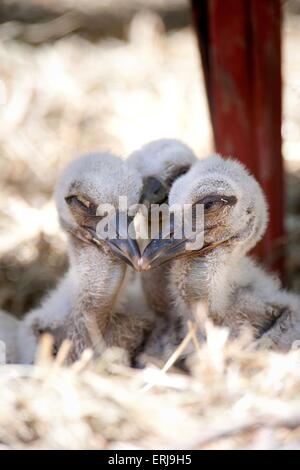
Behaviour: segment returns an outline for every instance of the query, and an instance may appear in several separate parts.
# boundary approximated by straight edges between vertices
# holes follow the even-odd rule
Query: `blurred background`
[[[0,306],[19,316],[37,304],[43,294],[53,286],[67,266],[64,237],[59,228],[52,199],[52,191],[62,168],[73,158],[84,152],[109,150],[118,153],[125,158],[132,151],[150,140],[163,137],[178,138],[189,144],[200,158],[213,151],[213,142],[199,52],[192,25],[189,0],[28,0],[2,0],[0,7]],[[283,113],[282,134],[287,196],[286,226],[287,233],[282,245],[286,252],[286,285],[300,293],[300,0],[283,1]]]

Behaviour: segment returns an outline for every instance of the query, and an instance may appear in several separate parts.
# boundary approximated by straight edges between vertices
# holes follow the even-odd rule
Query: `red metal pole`
[[[199,41],[215,140],[216,150],[223,155],[237,158],[245,164],[259,180],[266,194],[270,208],[270,223],[266,236],[255,252],[265,259],[270,259],[277,242],[283,235],[283,170],[281,150],[281,0],[192,0],[194,21]],[[282,266],[279,259],[273,267],[280,270]]]

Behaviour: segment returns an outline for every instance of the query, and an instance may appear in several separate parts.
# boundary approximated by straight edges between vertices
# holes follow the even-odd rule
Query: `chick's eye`
[[[201,201],[201,202],[204,206],[204,211],[207,212],[211,212],[220,209],[226,205],[231,205],[235,204],[237,198],[233,197],[221,196],[214,195],[216,196],[208,196]]]
[[[205,203],[204,204],[204,209],[205,211],[209,211],[210,210],[216,206],[217,206],[221,205],[217,202],[213,201],[209,201]]]
[[[223,204],[221,200],[219,199],[212,198],[208,198],[202,202],[204,206],[204,211],[207,212],[221,208]]]
[[[75,195],[67,197],[65,199],[68,205],[76,209],[82,210],[91,214],[91,215],[95,213],[96,213],[96,206],[88,200],[80,196],[76,196]]]

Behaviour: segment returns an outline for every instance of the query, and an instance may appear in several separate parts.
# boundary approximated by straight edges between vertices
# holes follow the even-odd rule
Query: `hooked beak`
[[[186,250],[186,244],[187,240],[184,238],[180,240],[175,240],[171,238],[169,239],[153,239],[147,246],[143,252],[139,262],[140,270],[147,271],[151,269],[159,266],[169,261],[174,258],[178,257],[184,254]]]
[[[116,256],[122,260],[127,264],[131,266],[136,270],[140,270],[140,251],[138,246],[135,240],[129,238],[125,240],[123,239],[107,239],[106,241],[111,250]]]
[[[134,218],[126,216],[121,218],[118,212],[116,219],[113,223],[115,230],[115,235],[113,238],[99,239],[96,234],[94,241],[98,244],[106,243],[110,249],[113,254],[127,264],[131,266],[136,270],[140,270],[139,264],[140,262],[140,256],[141,258],[139,247],[136,240],[129,235],[129,226]]]
[[[218,241],[207,243],[205,243],[203,238],[199,246],[198,242],[194,248],[187,248],[187,244],[195,242],[195,238],[187,238],[183,236],[181,239],[173,239],[171,233],[171,238],[152,239],[143,252],[139,261],[140,271],[146,271],[159,266],[173,259],[183,257],[196,257],[203,256],[205,253],[210,252],[220,246],[229,244],[231,239],[222,239]],[[209,231],[204,229],[203,234]]]
[[[191,232],[187,231],[185,235],[180,218],[176,223],[174,217],[173,219],[166,222],[167,218],[162,224],[161,231],[150,241],[143,252],[139,261],[139,266],[141,271],[147,271],[153,268],[160,266],[173,259],[183,257],[191,257],[200,256],[209,251],[226,242],[226,240],[223,240],[216,242],[205,243],[204,237],[214,226],[205,229],[202,223],[199,225],[193,225],[193,229]]]

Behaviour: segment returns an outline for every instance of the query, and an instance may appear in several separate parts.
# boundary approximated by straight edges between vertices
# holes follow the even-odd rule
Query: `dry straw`
[[[201,449],[212,448],[300,448],[300,400],[299,396],[300,378],[300,352],[296,350],[284,355],[268,351],[246,351],[242,341],[227,342],[227,332],[209,324],[205,326],[206,342],[195,349],[195,353],[188,359],[190,374],[178,371],[174,366],[177,359],[188,344],[194,341],[195,325],[191,323],[187,336],[162,369],[150,365],[142,370],[131,369],[123,361],[124,354],[117,350],[107,351],[100,360],[92,361],[92,351],[86,350],[80,360],[70,367],[62,366],[70,348],[68,341],[63,344],[55,360],[51,359],[52,341],[46,336],[40,346],[36,366],[1,366],[0,371],[0,448],[35,449],[78,449],[159,448]]]

